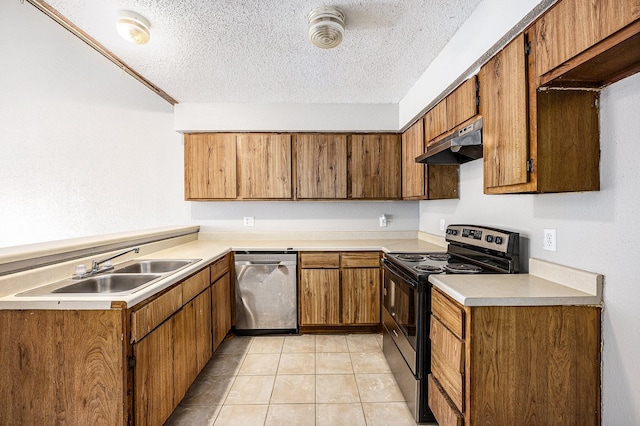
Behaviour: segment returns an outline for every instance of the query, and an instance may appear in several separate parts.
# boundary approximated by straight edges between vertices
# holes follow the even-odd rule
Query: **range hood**
[[[482,136],[482,117],[479,117],[477,120],[471,123],[433,143],[428,146],[425,153],[417,157],[415,162],[433,165],[447,165],[460,164],[477,159],[482,157],[483,153]]]

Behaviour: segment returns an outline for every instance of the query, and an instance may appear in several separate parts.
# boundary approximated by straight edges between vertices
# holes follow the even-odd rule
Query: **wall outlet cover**
[[[445,219],[440,219],[439,226],[440,231],[444,231],[445,229]]]
[[[553,251],[555,252],[557,248],[556,233],[556,229],[544,229],[544,235],[543,248],[544,250]]]
[[[244,223],[243,221],[244,226],[250,226],[250,227],[254,226],[254,217],[244,217]]]

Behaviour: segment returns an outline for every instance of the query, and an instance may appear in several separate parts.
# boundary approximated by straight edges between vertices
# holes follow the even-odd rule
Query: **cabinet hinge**
[[[529,172],[533,172],[533,170],[534,164],[533,159],[530,159],[526,161],[526,171]]]
[[[531,51],[531,43],[530,41],[526,41],[525,46],[525,55],[530,55]]]
[[[476,107],[479,107],[480,105],[480,96],[478,95],[476,95],[476,99],[475,104],[476,102]]]
[[[129,356],[128,359],[128,365],[130,369],[132,369],[134,368],[136,364],[136,360],[134,356]]]

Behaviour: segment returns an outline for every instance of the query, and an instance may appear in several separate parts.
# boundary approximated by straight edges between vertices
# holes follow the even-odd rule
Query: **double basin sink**
[[[155,259],[153,260],[134,260],[117,267],[112,271],[80,279],[68,279],[21,293],[16,296],[95,295],[131,294],[166,277],[202,259]]]

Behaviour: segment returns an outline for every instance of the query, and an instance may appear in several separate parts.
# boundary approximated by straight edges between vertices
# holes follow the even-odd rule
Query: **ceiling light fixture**
[[[116,25],[117,30],[121,37],[130,42],[137,44],[144,44],[148,42],[150,38],[150,24],[148,20],[139,14],[131,11],[124,11],[118,11],[118,17]]]
[[[339,8],[328,6],[322,6],[312,10],[308,16],[308,35],[311,43],[320,48],[327,49],[333,48],[339,45],[343,39],[344,31],[344,23],[345,17],[343,12]]]

